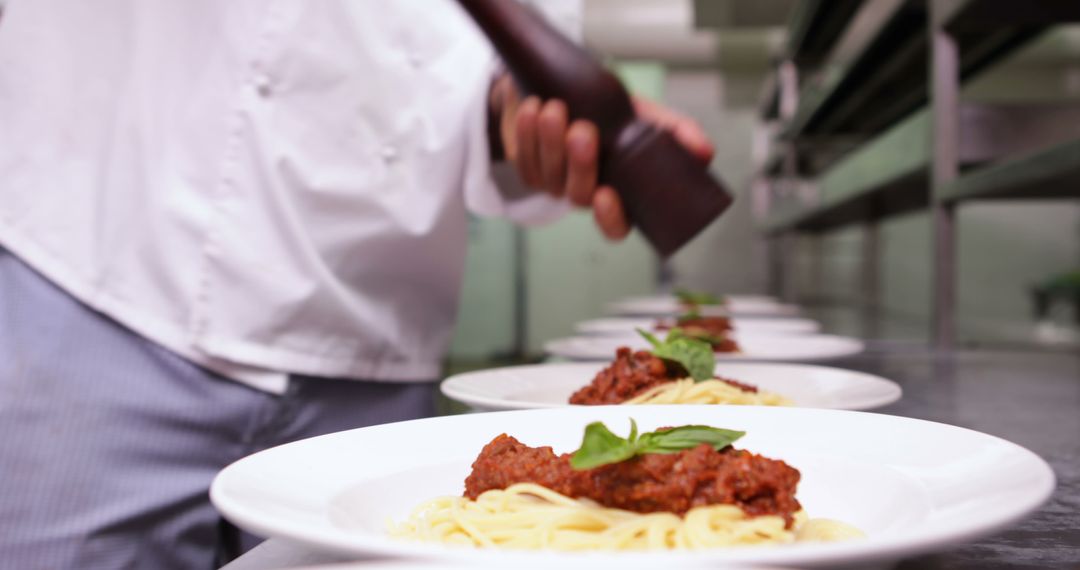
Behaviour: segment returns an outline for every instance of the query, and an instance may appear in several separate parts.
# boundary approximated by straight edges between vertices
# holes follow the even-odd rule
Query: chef
[[[433,387],[454,321],[467,239],[467,211],[532,224],[554,219],[571,204],[592,209],[600,232],[614,240],[630,231],[616,192],[597,184],[597,136],[593,124],[569,121],[563,103],[520,97],[479,32],[451,0],[183,0],[104,0],[93,2],[8,0],[0,26],[0,434],[0,561],[9,568],[208,568],[220,547],[219,518],[206,497],[212,476],[229,462],[267,447],[332,431],[430,415]],[[711,145],[692,121],[642,101],[638,113],[670,128],[689,150],[708,159]],[[492,174],[503,160],[516,180],[497,184]]]

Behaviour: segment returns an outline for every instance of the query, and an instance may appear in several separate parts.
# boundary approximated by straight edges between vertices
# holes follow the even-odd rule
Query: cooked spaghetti
[[[685,378],[656,385],[623,402],[625,404],[715,404],[781,406],[792,406],[793,402],[782,395],[757,389],[749,391],[737,384],[721,379],[715,379],[697,382],[691,378]]]
[[[423,504],[402,524],[391,526],[390,533],[394,536],[430,542],[514,549],[544,549],[568,551],[595,550],[662,550],[695,549],[789,543],[805,540],[836,540],[862,535],[855,529],[846,524],[825,520],[807,521],[805,513],[799,511],[791,528],[786,528],[784,518],[776,515],[752,517],[734,505],[713,505],[693,508],[682,517],[665,512],[643,514],[620,509],[603,507],[587,499],[573,499],[533,483],[517,483],[503,490],[495,489],[484,492],[475,501],[462,497],[442,497]]]

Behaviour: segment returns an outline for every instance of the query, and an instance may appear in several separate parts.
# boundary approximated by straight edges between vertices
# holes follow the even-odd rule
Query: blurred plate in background
[[[897,401],[902,395],[902,389],[894,382],[865,373],[811,365],[763,363],[721,363],[716,366],[716,374],[721,377],[747,383],[791,399],[797,407],[827,408],[857,410],[877,408]],[[568,406],[568,399],[572,393],[591,382],[597,372],[606,367],[608,363],[567,363],[497,368],[454,375],[443,381],[440,389],[448,397],[478,410],[509,410]]]
[[[810,362],[830,360],[854,355],[863,351],[865,346],[862,341],[854,338],[834,335],[813,334],[797,335],[773,335],[736,333],[731,335],[743,351],[738,353],[716,353],[716,361],[783,361]],[[580,336],[557,339],[545,343],[544,348],[550,355],[576,360],[613,360],[618,347],[627,346],[635,350],[651,348],[648,342],[636,334],[617,336]]]
[[[801,310],[796,305],[783,304],[773,299],[764,297],[735,297],[727,297],[727,303],[719,305],[702,305],[697,308],[703,316],[797,316]],[[687,310],[675,297],[659,296],[645,296],[643,297],[630,297],[608,304],[608,312],[618,315],[635,316],[666,316],[682,314]]]
[[[730,320],[735,332],[754,334],[800,334],[815,333],[820,330],[820,325],[817,321],[801,318],[769,318],[735,317]],[[637,329],[654,330],[658,319],[654,317],[612,317],[586,320],[579,323],[575,326],[576,332],[583,334],[602,335],[625,335],[633,332]]]

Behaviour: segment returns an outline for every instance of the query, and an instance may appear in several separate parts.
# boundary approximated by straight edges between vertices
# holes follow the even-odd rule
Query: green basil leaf
[[[654,453],[668,454],[694,448],[704,442],[719,451],[728,446],[743,436],[745,432],[700,425],[681,426],[662,431],[647,432],[639,435],[636,422],[631,418],[631,429],[629,438],[625,439],[614,434],[601,422],[593,422],[586,427],[581,447],[571,455],[570,464],[576,470],[583,470],[621,462],[638,455]]]
[[[681,303],[691,305],[716,305],[721,303],[721,298],[710,293],[691,291],[683,289],[679,289],[675,291],[675,295]]]
[[[657,357],[677,362],[682,365],[695,381],[701,381],[713,378],[715,366],[715,356],[712,346],[706,342],[687,337],[681,329],[675,328],[670,331],[664,342],[654,348],[652,352]]]
[[[579,470],[588,469],[611,463],[617,463],[633,457],[635,453],[635,446],[629,441],[614,434],[601,422],[593,422],[586,427],[581,446],[571,457],[570,463],[573,468]],[[636,424],[632,424],[632,435],[636,437]]]
[[[726,336],[722,334],[715,334],[703,329],[695,328],[691,328],[689,329],[682,329],[686,337],[708,343],[711,345],[716,345],[722,343],[726,340]]]
[[[682,314],[677,317],[676,322],[680,324],[687,321],[692,320],[701,319],[701,314],[696,304]]]
[[[708,444],[718,451],[730,445],[735,441],[744,436],[745,432],[700,425],[691,425],[673,428],[669,430],[651,432],[640,437],[637,453],[671,453],[694,448],[703,443]]]
[[[663,343],[667,344],[680,339],[692,338],[686,332],[684,328],[678,327],[674,327],[669,329],[668,333],[665,338]]]
[[[662,344],[660,340],[652,334],[642,329],[639,328],[635,330],[655,348]]]

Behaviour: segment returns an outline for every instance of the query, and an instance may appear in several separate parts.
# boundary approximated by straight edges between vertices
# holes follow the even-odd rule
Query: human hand
[[[570,121],[566,104],[558,100],[542,101],[533,95],[522,99],[509,75],[502,75],[492,87],[491,108],[498,117],[499,136],[506,159],[514,165],[524,183],[531,188],[547,192],[557,197],[566,196],[575,206],[592,208],[595,221],[605,237],[612,240],[622,240],[631,230],[622,203],[614,188],[598,184],[599,158],[599,136],[596,126],[586,119]],[[635,108],[639,116],[667,130],[694,155],[707,164],[715,153],[712,144],[696,121],[656,103],[642,98],[634,98]]]

